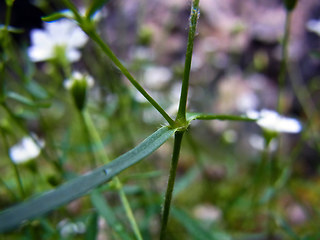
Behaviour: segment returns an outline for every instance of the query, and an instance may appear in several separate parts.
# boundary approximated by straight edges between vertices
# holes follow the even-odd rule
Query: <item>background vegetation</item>
[[[173,195],[166,239],[320,239],[319,122],[319,71],[320,23],[312,20],[319,20],[320,2],[301,0],[293,10],[289,6],[292,1],[271,0],[251,1],[222,0],[218,1],[200,0],[200,19],[197,25],[190,76],[188,111],[241,116],[252,110],[270,109],[299,120],[303,129],[298,133],[280,133],[271,135],[254,122],[216,121],[193,121],[183,139]],[[0,72],[1,88],[0,129],[1,133],[0,156],[0,208],[4,210],[26,199],[52,189],[125,153],[136,146],[167,122],[136,90],[95,41],[78,34],[71,45],[81,39],[83,43],[71,47],[79,51],[79,59],[64,56],[65,49],[56,49],[53,58],[39,61],[32,57],[30,46],[35,46],[31,33],[37,28],[48,29],[41,18],[68,8],[65,1],[16,1],[0,1],[0,28],[1,52]],[[138,239],[137,234],[123,207],[125,193],[143,239],[157,239],[161,230],[161,214],[167,185],[174,140],[170,138],[153,154],[120,174],[118,179],[102,185],[88,194],[3,234],[2,239]],[[103,4],[97,15],[90,18],[98,33],[133,76],[173,119],[177,115],[182,80],[184,75],[191,2],[187,1],[95,1]],[[42,151],[22,163],[15,162],[10,151],[26,136],[32,137]],[[85,94],[80,96],[67,89],[64,83],[78,70],[85,80],[90,74],[94,80],[94,85],[84,84]],[[88,11],[91,1],[73,1],[80,13]],[[75,99],[85,99],[83,108]],[[11,15],[6,4],[13,3]]]

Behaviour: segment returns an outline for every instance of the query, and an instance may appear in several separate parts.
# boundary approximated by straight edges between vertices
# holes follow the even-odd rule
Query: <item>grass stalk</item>
[[[282,56],[281,60],[280,71],[278,79],[279,89],[278,100],[277,111],[281,114],[283,113],[285,106],[285,98],[284,93],[285,81],[287,72],[288,54],[288,49],[289,45],[290,35],[291,18],[292,14],[291,11],[286,11],[286,15],[284,31],[284,36],[282,42]]]
[[[15,176],[19,190],[21,199],[24,199],[26,195],[25,196],[25,191],[23,185],[21,177],[19,170],[17,166],[13,161],[9,153],[9,145],[7,139],[5,135],[2,131],[1,132],[0,130],[4,145],[4,147],[5,149],[8,154],[8,156],[10,160],[10,162],[14,171]]]
[[[84,111],[79,111],[80,118],[82,126],[84,130],[84,134],[86,139],[86,141],[89,147],[91,168],[93,169],[93,168],[97,167],[97,162],[96,157],[94,153],[94,144],[91,140],[91,137],[87,122],[86,123],[85,113]]]
[[[175,133],[174,144],[173,153],[171,163],[169,177],[165,198],[163,212],[162,216],[161,225],[160,240],[164,240],[166,235],[167,223],[168,223],[170,208],[174,186],[176,174],[180,152],[182,140],[184,132],[185,131],[178,131]]]
[[[193,0],[191,8],[190,18],[190,22],[186,54],[184,72],[180,97],[179,107],[177,117],[175,123],[179,126],[183,126],[182,130],[175,133],[173,153],[171,163],[168,183],[166,192],[165,196],[164,205],[161,223],[160,240],[164,240],[166,235],[166,231],[168,222],[172,197],[175,181],[176,173],[180,152],[183,135],[186,130],[186,126],[187,122],[186,117],[186,109],[188,93],[190,73],[191,67],[194,39],[196,34],[196,28],[200,13],[199,6],[199,0]]]
[[[81,116],[82,120],[86,126],[86,127],[88,134],[88,139],[93,141],[89,143],[92,147],[93,154],[95,158],[96,159],[103,162],[105,164],[109,162],[110,162],[110,160],[104,149],[103,143],[97,130],[94,125],[90,116],[86,110],[85,110],[81,112]],[[132,210],[129,202],[123,189],[122,183],[118,177],[114,177],[113,181],[117,187],[117,190],[126,214],[132,229],[134,233],[137,240],[142,240],[142,236],[139,229],[138,225],[136,221]],[[93,144],[94,143],[95,143],[96,149],[94,149]],[[98,152],[94,151],[98,148]],[[95,163],[93,164],[96,164],[96,160]]]
[[[7,2],[7,6],[6,10],[5,19],[4,32],[3,30],[2,40],[0,37],[0,45],[1,43],[4,51],[0,56],[3,54],[4,55],[0,62],[0,103],[3,102],[4,102],[5,96],[5,76],[4,78],[5,72],[5,65],[4,63],[8,60],[5,60],[5,51],[7,48],[7,44],[8,46],[9,38],[8,40],[9,34],[8,29],[10,22],[12,12],[12,8],[13,2],[9,2],[11,1]]]
[[[120,70],[132,84],[153,106],[166,120],[169,124],[170,126],[174,127],[175,124],[171,117],[167,114],[163,108],[153,99],[137,81],[129,72],[127,69],[119,60],[109,47],[100,37],[95,31],[87,31],[88,36],[99,45],[102,50]]]
[[[196,36],[196,28],[200,13],[199,6],[199,0],[193,0],[191,9],[190,18],[190,24],[189,29],[187,46],[185,62],[183,79],[182,84],[180,99],[178,112],[177,117],[177,121],[184,123],[186,122],[186,110],[188,91],[189,85],[189,81],[191,66],[193,49],[195,34]]]

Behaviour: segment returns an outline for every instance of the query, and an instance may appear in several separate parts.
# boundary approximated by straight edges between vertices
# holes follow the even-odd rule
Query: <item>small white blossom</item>
[[[48,23],[45,23],[44,30],[36,29],[31,31],[31,38],[32,46],[28,48],[28,54],[31,60],[35,62],[43,61],[51,59],[57,57],[57,49],[64,49],[66,58],[71,62],[74,62],[79,60],[81,56],[81,52],[77,49],[83,47],[86,43],[88,39],[86,35],[76,23],[70,20],[64,19]]]
[[[253,119],[257,119],[257,124],[264,129],[269,131],[276,132],[294,133],[298,133],[300,132],[302,128],[301,123],[297,120],[293,118],[290,118],[279,115],[276,111],[269,110],[264,109],[259,112],[255,111],[250,111],[246,113],[248,117]]]
[[[77,222],[72,222],[68,219],[64,219],[58,223],[57,227],[60,231],[60,235],[65,238],[68,237],[79,234],[84,234],[86,231],[86,227],[84,223],[79,221]]]
[[[259,151],[261,151],[265,150],[266,144],[266,139],[263,137],[259,135],[255,134],[252,135],[248,137],[250,138],[248,140],[251,147]],[[277,149],[278,143],[276,139],[272,139],[268,147],[271,152],[273,152]]]
[[[317,20],[313,19],[308,21],[306,26],[308,30],[315,33],[320,36],[320,20]]]
[[[86,81],[86,84],[88,88],[92,88],[94,85],[94,81],[93,77],[87,74],[84,74],[78,71],[74,71],[72,74],[71,78],[65,80],[64,83],[64,87],[69,90],[71,89],[73,85],[77,82],[82,82],[83,80]]]
[[[39,140],[35,135],[33,140],[31,137],[25,137],[18,143],[10,148],[9,153],[11,160],[16,164],[20,164],[26,162],[35,158],[40,154],[41,150],[44,146],[45,145],[44,141],[40,140]],[[36,144],[35,140],[36,141],[38,142]]]
[[[222,213],[221,209],[220,209],[215,206],[208,204],[200,204],[194,208],[194,214],[197,219],[212,222],[217,221],[221,219],[222,217]]]
[[[172,73],[170,69],[166,67],[160,66],[147,67],[144,73],[143,80],[145,84],[149,89],[153,89],[157,90],[162,88],[163,87],[169,82],[172,77]]]
[[[64,84],[65,88],[69,90],[73,98],[75,104],[78,109],[79,110],[83,110],[86,104],[88,89],[92,87],[94,85],[94,81],[92,77],[87,74],[83,74],[77,71],[73,72],[71,78],[64,81]]]

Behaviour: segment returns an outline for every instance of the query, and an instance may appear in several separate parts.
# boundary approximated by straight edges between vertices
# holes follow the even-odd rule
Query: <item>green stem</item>
[[[265,153],[268,159],[266,169],[267,184],[267,188],[274,188],[274,179],[276,168],[276,159],[272,159],[270,156],[270,142],[271,142],[273,138],[271,137],[270,139],[266,139],[265,149]],[[268,197],[266,205],[267,211],[267,233],[268,239],[273,239],[273,233],[274,235],[273,226],[273,222],[272,212],[273,204],[272,197]]]
[[[92,139],[91,141],[91,145],[94,146],[94,150],[93,153],[96,153],[96,159],[99,159],[100,162],[104,164],[105,164],[111,161],[110,160],[107,154],[104,150],[104,145],[96,128],[89,114],[85,109],[81,114],[81,116],[83,119],[84,123],[86,126],[89,136],[90,139]]]
[[[25,193],[22,181],[19,170],[17,166],[13,161],[9,153],[9,145],[6,137],[4,133],[1,130],[1,135],[3,139],[4,146],[8,155],[11,164],[15,174],[15,176],[20,193],[21,197],[21,199],[24,199],[25,197]]]
[[[287,71],[288,53],[289,42],[290,34],[291,16],[291,12],[287,11],[286,14],[285,24],[284,35],[282,42],[282,56],[281,63],[280,72],[278,80],[279,88],[278,101],[278,105],[277,109],[279,113],[282,113],[284,109],[285,105],[285,99],[284,92],[285,80]]]
[[[36,145],[40,148],[42,148],[42,147],[37,140],[25,127],[19,119],[17,119],[14,113],[6,103],[2,103],[1,105],[6,111],[15,124],[16,123],[20,130],[30,137]],[[51,163],[59,172],[63,174],[63,169],[59,162],[60,161],[56,161],[52,160],[51,156],[45,150],[45,148],[44,147],[42,152],[41,150],[41,153],[47,161]]]
[[[103,162],[105,164],[110,161],[108,156],[104,150],[104,147],[101,139],[98,132],[93,123],[90,117],[90,116],[86,110],[82,111],[82,116],[88,130],[88,133],[90,137],[90,140],[92,136],[92,138],[94,143],[98,150],[93,152],[96,153],[96,158]],[[132,228],[136,237],[137,238],[135,239],[142,240],[142,236],[138,227],[138,225],[134,217],[134,215],[122,186],[122,184],[119,178],[115,176],[113,180],[115,184],[116,184],[119,195],[129,221]]]
[[[93,141],[92,143],[91,138],[87,122],[86,121],[85,115],[84,111],[79,111],[80,117],[81,122],[84,129],[86,141],[89,147],[90,156],[91,162],[91,167],[92,169],[96,167],[97,167],[97,163],[95,154],[94,153]]]
[[[8,193],[10,193],[15,200],[18,200],[19,198],[15,192],[10,188],[2,178],[0,178],[0,183],[7,189]]]
[[[179,157],[181,146],[184,131],[177,131],[175,134],[174,146],[171,164],[168,183],[166,192],[164,205],[162,217],[161,226],[160,240],[164,240],[165,239],[166,231],[169,215],[172,196],[175,181],[176,173]]]
[[[68,8],[74,13],[77,20],[78,21],[80,22],[82,18],[80,14],[79,15],[78,10],[76,6],[69,0],[64,0],[64,2],[67,7]]]
[[[5,24],[3,33],[2,38],[4,39],[0,39],[2,42],[2,46],[4,50],[3,57],[3,61],[1,58],[0,65],[0,102],[4,102],[5,96],[5,76],[4,78],[5,72],[5,61],[6,63],[5,57],[6,53],[4,52],[6,51],[9,40],[9,36],[8,29],[10,22],[12,10],[13,1],[11,2],[9,2],[11,1],[7,2],[7,6],[5,18]]]
[[[182,84],[180,99],[179,107],[177,116],[177,120],[182,122],[182,123],[186,122],[186,109],[188,92],[189,82],[190,73],[192,57],[194,41],[195,36],[196,32],[196,28],[200,12],[199,7],[199,0],[193,0],[190,16],[190,23],[188,36],[188,40],[186,54],[185,62],[184,73]]]
[[[118,59],[116,56],[108,46],[100,37],[95,31],[86,31],[89,37],[97,43],[103,51],[112,61],[120,70],[127,78],[140,93],[155,107],[158,111],[167,121],[170,125],[170,126],[174,127],[175,123],[174,122],[171,118],[159,104],[147,93],[144,89],[134,78],[125,67]]]
[[[141,240],[143,239],[136,221],[131,208],[130,205],[130,204],[123,189],[123,187],[121,182],[118,177],[115,177],[114,180],[115,184],[118,186],[118,190],[121,201],[126,213],[132,228],[136,237],[136,239]]]

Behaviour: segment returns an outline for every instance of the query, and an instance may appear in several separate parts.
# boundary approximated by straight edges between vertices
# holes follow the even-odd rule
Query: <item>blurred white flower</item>
[[[85,106],[87,98],[88,89],[89,89],[94,85],[94,81],[92,77],[91,76],[87,74],[83,74],[77,71],[75,71],[74,73],[73,71],[71,78],[64,81],[64,87],[70,91],[76,106],[79,110],[83,110]]]
[[[35,62],[43,61],[51,59],[57,57],[59,50],[63,48],[65,56],[70,62],[74,62],[79,60],[81,56],[81,52],[77,49],[83,47],[86,43],[88,39],[86,35],[76,23],[66,19],[62,19],[60,20],[44,24],[44,30],[36,29],[31,31],[31,39],[32,45],[28,49],[28,54],[31,60]]]
[[[251,137],[250,135],[248,140],[250,145],[250,146],[259,151],[261,151],[265,150],[266,142],[265,138],[261,136],[256,134],[252,134]],[[277,149],[278,143],[276,139],[272,139],[268,146],[270,151],[273,152]]]
[[[34,140],[30,137],[25,137],[18,143],[10,148],[9,153],[11,160],[16,164],[21,164],[37,157],[40,153],[45,144],[43,140],[39,140],[34,134]]]
[[[169,82],[172,77],[172,73],[170,69],[166,67],[160,66],[150,66],[152,67],[147,67],[144,73],[143,80],[147,88],[157,90],[162,88]]]
[[[154,53],[152,49],[147,47],[139,46],[134,48],[133,48],[130,53],[131,58],[135,60],[144,60],[146,61],[154,59]]]
[[[320,20],[311,19],[313,20],[309,20],[306,25],[306,28],[310,31],[315,33],[320,36]]]
[[[72,86],[78,82],[86,81],[85,82],[87,87],[92,88],[94,84],[94,81],[93,77],[87,74],[84,74],[78,71],[74,71],[70,79],[66,79],[64,82],[64,87],[69,90],[73,87]]]
[[[218,98],[216,103],[216,107],[219,112],[245,112],[251,109],[255,109],[259,104],[259,100],[256,94],[250,85],[249,82],[244,79],[238,71],[229,75],[218,84]]]
[[[60,235],[65,238],[68,237],[78,234],[84,234],[86,231],[86,227],[84,223],[79,221],[80,222],[71,222],[67,219],[64,219],[58,223],[57,227],[60,231]]]
[[[222,212],[221,209],[220,209],[215,206],[208,204],[200,204],[195,207],[193,212],[194,212],[195,217],[198,219],[211,222],[220,220],[222,216]]]
[[[248,111],[247,114],[248,117],[253,119],[257,119],[257,124],[264,129],[269,131],[276,132],[294,133],[298,133],[300,132],[302,128],[301,123],[297,120],[293,118],[290,118],[279,115],[277,112],[270,110],[264,109],[259,112],[252,110],[254,111]]]

